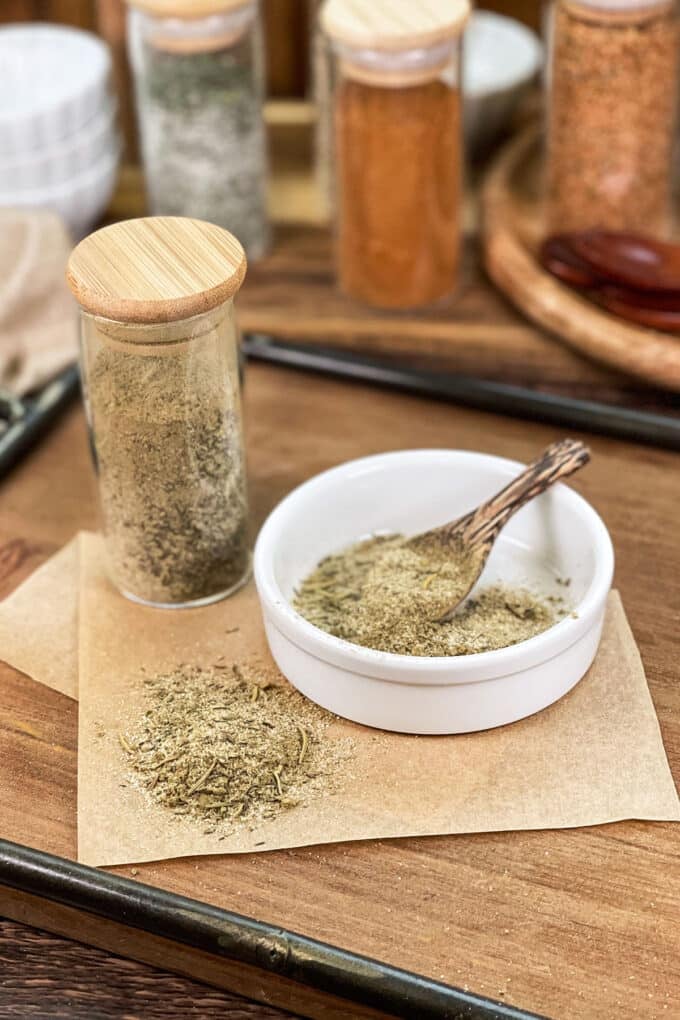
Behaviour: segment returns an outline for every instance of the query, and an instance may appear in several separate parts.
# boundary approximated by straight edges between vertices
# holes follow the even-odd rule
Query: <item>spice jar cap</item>
[[[324,31],[334,41],[359,48],[392,51],[432,46],[456,38],[461,32],[470,11],[470,0],[422,0],[416,4],[411,0],[332,0],[326,0],[321,10],[321,24]]]
[[[605,11],[614,14],[619,13],[623,14],[637,11],[646,12],[655,8],[664,8],[672,6],[674,0],[573,0],[573,2],[568,2],[568,6],[595,11]]]
[[[89,313],[120,322],[153,323],[178,321],[212,310],[231,298],[239,290],[245,275],[247,263],[242,246],[229,231],[210,223],[181,217],[148,217],[120,222],[100,229],[80,242],[73,251],[68,262],[67,281],[80,306]]]
[[[197,19],[225,13],[236,9],[255,4],[257,0],[125,0],[128,5],[145,13],[162,18]]]

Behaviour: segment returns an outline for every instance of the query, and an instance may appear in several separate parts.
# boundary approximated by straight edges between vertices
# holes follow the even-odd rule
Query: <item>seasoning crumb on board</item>
[[[334,791],[346,774],[354,743],[349,737],[325,739],[326,730],[335,717],[302,696],[274,673],[234,664],[227,673],[183,664],[171,672],[142,679],[148,706],[135,724],[119,736],[119,743],[138,787],[178,818],[185,817],[203,823],[203,835],[218,833],[219,840],[235,831],[230,827],[252,827]]]
[[[442,623],[436,618],[442,613],[436,585],[441,583],[445,592],[450,594],[452,578],[421,576],[418,561],[414,567],[412,550],[405,548],[402,535],[372,537],[322,560],[300,586],[294,597],[294,607],[312,624],[333,635],[363,646],[386,652],[434,657],[472,654],[502,648],[527,639],[549,628],[567,612],[559,596],[549,602],[526,589],[496,585],[481,590],[467,600],[450,620]]]

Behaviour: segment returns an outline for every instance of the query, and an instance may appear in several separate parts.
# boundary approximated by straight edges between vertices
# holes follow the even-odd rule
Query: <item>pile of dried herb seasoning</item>
[[[442,604],[436,586],[441,583],[448,594],[457,574],[454,564],[451,578],[437,576],[436,572],[418,571],[422,564],[400,536],[378,536],[353,545],[338,554],[325,558],[303,582],[295,595],[294,606],[307,620],[326,632],[363,646],[391,653],[436,657],[472,654],[506,647],[527,639],[547,629],[555,623],[562,610],[553,600],[540,598],[529,590],[495,585],[478,591],[464,603],[449,622],[438,622]]]
[[[249,568],[248,513],[239,398],[215,372],[218,338],[214,332],[171,347],[173,352],[139,354],[105,342],[95,357],[88,378],[87,400],[92,421],[110,570],[118,586],[125,592],[150,603],[177,604],[196,601],[229,591],[245,577]]]
[[[254,27],[228,46],[194,51],[167,49],[150,32],[141,43],[135,65],[135,78],[142,147],[150,207],[154,214],[186,216],[211,222],[229,229],[239,240],[250,258],[263,255],[269,243],[269,227],[266,208],[267,162],[265,133],[262,117],[262,73]]]
[[[479,547],[467,549],[459,539],[447,540],[433,534],[421,536],[416,542],[405,543],[400,538],[389,548],[384,548],[371,567],[362,587],[361,601],[362,613],[365,618],[379,616],[385,625],[400,626],[404,620],[425,622],[441,619],[467,595],[480,573],[483,562],[483,550]]]
[[[179,816],[190,816],[207,825],[205,832],[229,833],[238,824],[254,825],[330,792],[346,770],[353,746],[350,738],[324,740],[325,731],[334,717],[285,684],[254,667],[217,665],[208,669],[183,665],[169,673],[143,679],[148,706],[141,721],[119,734],[121,747],[139,785],[160,804]]]

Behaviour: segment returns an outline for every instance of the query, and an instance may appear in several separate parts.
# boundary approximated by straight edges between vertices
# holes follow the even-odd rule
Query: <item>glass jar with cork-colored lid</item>
[[[346,294],[373,306],[388,309],[408,309],[430,305],[452,294],[458,284],[462,206],[461,75],[461,34],[470,9],[467,0],[430,0],[426,5],[403,0],[326,0],[321,10],[321,25],[334,54],[334,120],[336,265],[340,287]]]
[[[671,222],[672,173],[680,66],[680,27],[677,0],[554,0],[548,16],[549,46],[546,197],[547,231],[553,233],[598,228],[659,235],[668,232]]]
[[[133,74],[149,211],[155,215],[179,215],[205,220],[227,228],[240,239],[250,259],[262,257],[269,245],[270,233],[267,211],[267,157],[265,128],[262,113],[264,90],[263,34],[258,0],[128,0],[128,48]]]
[[[246,479],[239,384],[237,340],[233,301],[245,275],[246,259],[241,245],[226,229],[191,219],[151,217],[117,223],[95,232],[75,247],[68,264],[68,282],[81,307],[81,366],[86,409],[99,490],[107,557],[111,578],[122,593],[137,602],[159,607],[183,607],[211,603],[231,593],[247,579],[250,567]]]

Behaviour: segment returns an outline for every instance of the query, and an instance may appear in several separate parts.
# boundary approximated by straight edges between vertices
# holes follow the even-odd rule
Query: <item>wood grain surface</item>
[[[662,1020],[680,1012],[680,875],[677,825],[632,822],[576,830],[488,834],[345,844],[238,857],[179,860],[136,867],[138,880],[203,900],[561,1020]],[[250,366],[246,383],[251,490],[257,522],[294,486],[315,473],[350,457],[403,447],[448,446],[482,450],[527,461],[559,435],[551,428],[262,366]],[[617,583],[642,652],[672,769],[680,777],[680,689],[677,654],[680,584],[678,565],[678,455],[602,438],[580,436],[590,443],[594,460],[572,485],[594,504],[611,530],[617,557]],[[2,665],[0,669],[0,830],[5,837],[68,857],[75,856],[76,704]],[[83,417],[76,409],[0,488],[0,597],[78,530],[97,522]],[[166,966],[182,968],[168,956]]]
[[[72,1020],[166,1020],[193,1017],[209,1020],[293,1020],[293,1014],[244,999],[169,973],[5,919],[0,918],[0,1018],[6,1020],[45,1020],[56,1017]]]
[[[238,302],[241,327],[247,332],[261,332],[283,340],[354,350],[422,367],[462,373],[558,393],[672,413],[680,413],[680,399],[581,355],[526,320],[490,282],[484,273],[478,240],[471,232],[466,238],[460,287],[455,297],[415,316],[402,313],[375,312],[341,294],[335,286],[331,240],[328,228],[312,224],[278,223],[274,252],[262,261],[250,266]],[[286,196],[295,195],[297,208],[309,207],[308,184],[302,175],[287,178]],[[115,207],[118,214],[130,200],[127,196]]]

